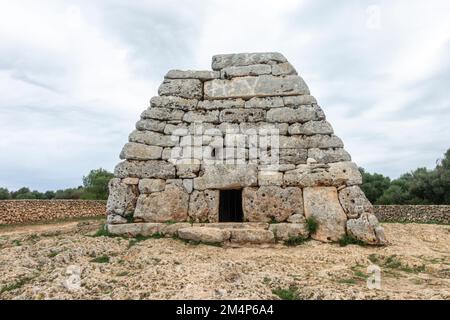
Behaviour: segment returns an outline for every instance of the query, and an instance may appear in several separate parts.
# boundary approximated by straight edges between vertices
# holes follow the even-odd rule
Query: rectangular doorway
[[[242,196],[242,190],[220,190],[219,217],[219,222],[243,222]]]

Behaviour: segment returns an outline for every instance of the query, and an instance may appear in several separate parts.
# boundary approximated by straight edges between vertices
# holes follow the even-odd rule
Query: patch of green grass
[[[272,289],[272,293],[280,298],[280,299],[285,300],[298,300],[300,299],[298,295],[298,288],[295,286],[291,286],[287,289],[278,288],[273,290]]]
[[[163,223],[166,223],[164,224],[171,225],[176,223],[176,221],[170,220]]]
[[[127,221],[127,223],[132,223],[134,222],[134,218],[133,214],[128,214],[130,215],[126,215],[125,218]]]
[[[270,219],[269,224],[276,224],[277,222],[275,218],[273,217],[271,217],[271,221]]]
[[[106,223],[100,227],[100,229],[91,237],[99,237],[103,236],[108,237],[114,237],[114,235],[113,235],[108,231]]]
[[[135,237],[129,240],[129,243],[128,248],[129,248],[135,245],[140,242],[145,241],[149,239],[159,239],[164,237],[165,236],[161,233],[157,232],[149,236],[146,236],[138,235]]]
[[[316,232],[318,228],[318,224],[317,220],[313,217],[310,217],[306,219],[307,227],[310,234],[312,234]]]
[[[289,237],[288,240],[284,241],[284,244],[287,246],[296,246],[304,244],[306,240],[308,239],[300,236],[296,236],[298,237]]]
[[[341,283],[346,284],[350,284],[352,285],[357,284],[357,280],[356,280],[353,278],[347,278],[345,279],[339,279],[338,282]]]
[[[265,284],[269,284],[271,282],[271,278],[270,278],[266,276],[266,277],[263,278],[263,283]]]
[[[339,239],[339,245],[343,247],[348,245],[351,244],[359,245],[363,246],[367,244],[365,242],[355,238],[355,237],[348,235],[346,235]]]
[[[90,261],[90,262],[99,263],[109,263],[110,261],[110,257],[106,255],[102,255],[102,256],[97,257],[91,260]]]
[[[22,277],[24,278],[20,278],[16,281],[10,284],[8,284],[0,288],[0,294],[20,288],[33,279],[35,277]]]
[[[379,263],[379,259],[377,255],[375,254],[370,254],[368,257],[369,261],[373,263],[373,264],[377,264]]]
[[[17,240],[13,240],[12,243],[16,246],[21,246],[22,244],[22,242],[21,241],[16,239]]]

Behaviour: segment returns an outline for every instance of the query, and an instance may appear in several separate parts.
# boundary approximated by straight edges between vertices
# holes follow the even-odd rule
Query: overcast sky
[[[64,188],[80,185],[82,177],[92,169],[102,167],[112,171],[119,159],[118,155],[130,132],[169,69],[210,69],[211,55],[219,53],[277,51],[284,54],[305,80],[356,163],[370,171],[384,174],[393,178],[421,166],[433,168],[450,144],[450,0],[345,1],[261,1],[180,1],[141,1],[119,0],[97,1],[20,1],[0,0],[0,185],[14,190],[22,186],[40,190]]]

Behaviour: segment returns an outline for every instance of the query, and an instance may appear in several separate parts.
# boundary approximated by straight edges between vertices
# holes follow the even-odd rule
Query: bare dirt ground
[[[92,237],[93,231],[99,228],[101,221],[89,221],[29,226],[0,228],[0,299],[277,299],[281,296],[285,298],[312,299],[450,299],[450,226],[418,224],[384,224],[387,237],[392,244],[385,247],[365,247],[354,245],[343,247],[311,241],[295,247],[288,247],[281,245],[228,248],[200,244],[195,246],[175,239],[146,239],[141,241],[107,237]],[[367,266],[377,264],[381,269],[381,289],[368,289],[366,282],[368,275]],[[67,272],[68,268],[81,268],[80,287],[69,290],[64,282],[71,277]]]

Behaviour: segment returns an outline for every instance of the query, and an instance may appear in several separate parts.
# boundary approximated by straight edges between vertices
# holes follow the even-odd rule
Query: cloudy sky
[[[347,1],[324,0],[284,1],[184,1],[151,0],[145,1],[116,0],[94,1],[0,0],[0,185],[13,190],[23,186],[41,190],[80,186],[82,177],[91,169],[102,167],[112,171],[119,159],[118,155],[130,132],[169,69],[209,69],[213,53],[279,51],[286,56],[305,80],[356,163],[370,171],[382,173],[393,178],[420,166],[432,167],[450,145],[450,4],[447,0]]]

